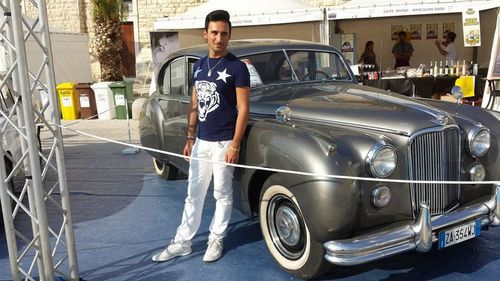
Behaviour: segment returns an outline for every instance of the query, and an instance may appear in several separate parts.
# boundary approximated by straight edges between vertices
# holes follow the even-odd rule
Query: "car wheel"
[[[178,173],[178,169],[175,167],[169,164],[167,164],[162,161],[155,158],[153,158],[153,164],[156,174],[161,177],[167,180],[175,180],[177,177]]]
[[[294,195],[285,187],[276,183],[275,184],[271,176],[265,183],[261,195],[259,211],[260,224],[264,239],[268,249],[276,262],[286,271],[302,279],[309,279],[317,277],[323,273],[328,269],[330,264],[323,258],[324,254],[324,249],[321,243],[314,240],[311,236],[303,216],[299,205]]]

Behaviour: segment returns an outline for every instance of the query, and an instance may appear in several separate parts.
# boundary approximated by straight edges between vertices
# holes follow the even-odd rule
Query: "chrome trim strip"
[[[361,125],[345,122],[333,121],[329,121],[312,118],[296,117],[294,117],[294,121],[315,122],[321,122],[321,124],[335,125],[348,127],[351,128],[357,128],[371,130],[381,132],[394,134],[406,136],[408,136],[411,134],[409,132],[401,131],[397,130],[387,129],[365,125]]]
[[[345,122],[333,121],[322,120],[314,118],[294,117],[292,121],[297,121],[318,123],[330,125],[344,126],[344,127],[364,129],[380,132],[399,135],[405,136],[409,136],[411,134],[408,132],[402,131],[382,128],[365,125],[359,125]],[[269,118],[276,119],[274,114],[258,112],[250,112],[250,117],[254,116],[262,118],[268,117]]]
[[[493,196],[486,202],[469,206],[452,213],[447,213],[433,219],[431,219],[427,204],[420,204],[420,210],[419,215],[415,223],[405,225],[342,240],[334,240],[323,243],[326,251],[325,259],[333,264],[340,265],[353,265],[365,263],[377,260],[400,253],[415,250],[421,252],[428,252],[432,247],[432,243],[437,241],[439,230],[446,227],[463,223],[472,220],[481,220],[482,226],[495,226],[500,225],[500,185],[495,185],[495,191]]]
[[[492,227],[493,226],[500,226],[500,183],[494,186],[495,189],[494,192],[494,200],[491,200],[491,202],[495,203],[493,216],[490,219]]]

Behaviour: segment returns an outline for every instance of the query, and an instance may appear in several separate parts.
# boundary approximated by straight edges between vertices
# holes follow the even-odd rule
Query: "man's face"
[[[208,27],[206,31],[204,31],[204,37],[207,41],[210,50],[214,52],[214,53],[218,53],[222,52],[226,49],[231,36],[228,22],[220,21],[212,21],[208,23]]]

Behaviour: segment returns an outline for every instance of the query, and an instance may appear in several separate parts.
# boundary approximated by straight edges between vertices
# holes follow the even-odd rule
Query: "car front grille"
[[[459,129],[454,127],[438,130],[428,130],[415,134],[410,141],[410,163],[409,167],[411,180],[439,181],[455,181],[460,179],[460,159],[461,155],[460,142],[460,133]],[[430,209],[431,215],[436,215],[441,214],[454,207],[458,204],[460,193],[460,185],[431,184],[410,184],[411,190],[412,202],[416,211],[420,202],[424,202],[428,204]]]

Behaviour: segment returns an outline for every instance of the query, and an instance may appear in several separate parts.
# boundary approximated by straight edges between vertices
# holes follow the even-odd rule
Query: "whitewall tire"
[[[177,177],[178,173],[178,169],[175,167],[162,161],[155,158],[153,158],[153,166],[155,171],[157,175],[167,180],[175,180]]]
[[[274,182],[272,175],[266,182],[261,193],[259,212],[260,224],[264,240],[269,251],[276,262],[286,271],[298,277],[305,279],[315,278],[323,273],[328,269],[329,265],[323,257],[324,253],[323,245],[312,238],[301,210],[296,198],[287,188]]]

